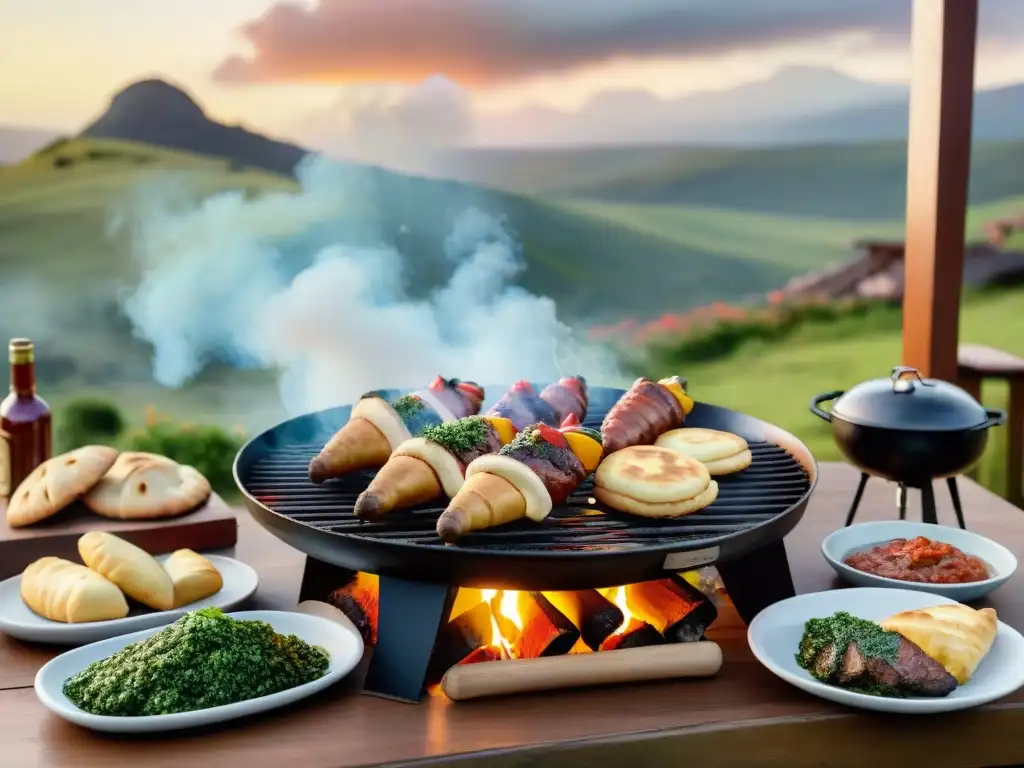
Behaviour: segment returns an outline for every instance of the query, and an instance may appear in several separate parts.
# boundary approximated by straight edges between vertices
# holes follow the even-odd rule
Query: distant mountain
[[[60,135],[57,131],[36,128],[4,125],[0,125],[0,164],[15,163],[19,162],[55,139]]]
[[[675,99],[661,99],[642,89],[606,91],[596,95],[577,111],[569,112],[537,106],[489,118],[478,128],[478,134],[490,145],[522,144],[522,136],[538,137],[530,145],[620,145],[627,142],[645,144],[685,144],[700,143],[759,144],[774,140],[781,126],[809,116],[830,114],[842,110],[869,107],[896,99],[906,92],[905,87],[873,83],[849,77],[832,69],[809,67],[789,67],[765,79],[723,91],[695,93]]]
[[[290,176],[296,164],[309,152],[296,145],[271,139],[238,126],[223,125],[208,118],[200,106],[184,90],[158,79],[135,82],[115,95],[106,111],[94,122],[81,132],[84,137],[124,140],[144,143],[206,155],[222,157],[239,166],[259,168]]]
[[[780,128],[779,133],[793,143],[808,142],[837,142],[905,139],[908,133],[909,91],[901,87],[901,93],[895,98],[876,104],[841,109],[794,121]],[[975,141],[1024,139],[1024,83],[980,92],[975,95],[973,121]]]

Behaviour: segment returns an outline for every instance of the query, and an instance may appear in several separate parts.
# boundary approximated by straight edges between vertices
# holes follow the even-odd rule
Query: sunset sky
[[[4,44],[0,49],[0,123],[74,130],[101,111],[114,91],[137,78],[159,76],[186,87],[216,119],[245,122],[272,133],[289,134],[307,121],[326,117],[357,120],[363,111],[430,108],[434,99],[453,101],[473,114],[495,114],[539,104],[572,111],[603,90],[643,88],[664,99],[700,90],[725,88],[764,78],[787,65],[827,66],[863,79],[900,82],[907,77],[910,0],[305,0],[277,3],[267,0],[0,0]],[[983,87],[1024,81],[1024,47],[1012,43],[1024,38],[1024,0],[983,0],[978,84]],[[420,84],[438,73],[459,86],[442,87]]]

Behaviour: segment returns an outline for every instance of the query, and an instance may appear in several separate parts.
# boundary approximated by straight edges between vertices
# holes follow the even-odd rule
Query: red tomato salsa
[[[910,539],[896,539],[868,550],[851,554],[844,559],[844,563],[854,569],[882,577],[905,581],[936,584],[952,584],[976,582],[991,578],[985,563],[976,557],[968,555],[951,545],[921,537]]]

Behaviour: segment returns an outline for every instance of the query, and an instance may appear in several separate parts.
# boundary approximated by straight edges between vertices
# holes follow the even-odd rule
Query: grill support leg
[[[449,585],[409,581],[387,576],[379,576],[379,618],[377,639],[364,686],[364,693],[409,703],[418,703],[422,696],[426,681],[429,662],[434,649],[439,630],[450,614],[458,588]]]
[[[927,481],[921,485],[922,522],[928,524],[938,524],[937,512],[932,481]]]
[[[854,519],[863,495],[867,483],[870,475],[861,472],[860,480],[853,500],[848,512],[845,524],[846,527],[850,526]]]
[[[960,497],[959,495],[957,481],[955,477],[951,477],[946,480],[954,511],[960,528],[965,529],[966,527]]]
[[[796,595],[784,543],[780,540],[746,554],[737,559],[716,565],[726,591],[744,622],[748,625],[761,610],[779,601]]]

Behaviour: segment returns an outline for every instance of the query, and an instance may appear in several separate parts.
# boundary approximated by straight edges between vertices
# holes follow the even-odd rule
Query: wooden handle
[[[363,642],[362,637],[358,629],[353,623],[341,610],[330,604],[325,602],[313,600],[308,600],[298,604],[296,608],[296,612],[311,615],[330,620],[348,630],[358,637],[361,643]]]
[[[716,643],[703,641],[542,658],[459,665],[448,670],[441,683],[442,690],[450,699],[458,701],[489,696],[597,685],[688,677],[713,676],[722,666],[722,651]]]

